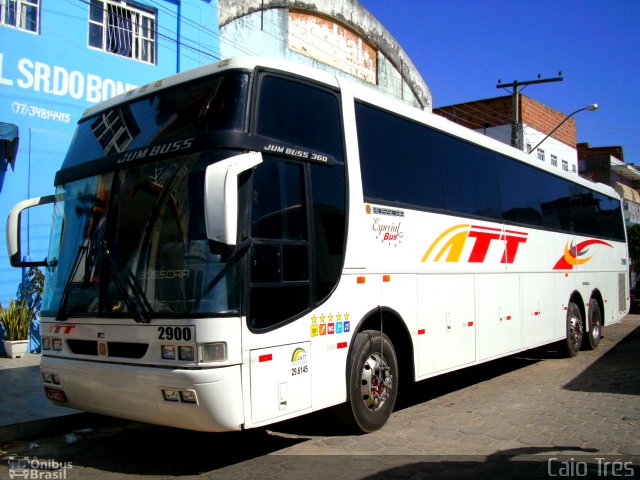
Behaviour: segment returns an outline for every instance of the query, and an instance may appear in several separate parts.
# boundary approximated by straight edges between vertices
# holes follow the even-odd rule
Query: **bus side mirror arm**
[[[205,220],[208,239],[228,245],[236,245],[237,241],[238,219],[238,177],[241,173],[254,167],[263,161],[261,152],[251,152],[229,158],[208,166],[206,170],[205,181]]]
[[[38,197],[22,201],[15,205],[11,210],[7,219],[6,230],[6,238],[7,250],[11,266],[16,267],[47,266],[48,264],[46,259],[34,262],[22,260],[21,249],[21,212],[32,207],[54,203],[56,199],[56,195],[47,195],[49,196]]]

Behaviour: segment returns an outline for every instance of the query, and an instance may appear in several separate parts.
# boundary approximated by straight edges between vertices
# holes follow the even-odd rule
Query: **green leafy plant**
[[[17,300],[9,300],[8,308],[3,308],[0,303],[0,323],[3,327],[4,331],[4,339],[12,341],[28,339],[32,322],[36,317],[39,312],[41,303],[44,284],[44,275],[37,267],[30,267],[24,275],[24,280],[20,284],[17,291]]]
[[[33,313],[34,318],[39,313],[42,300],[42,296],[44,285],[44,276],[41,270],[36,267],[31,267],[25,272],[24,279],[20,284],[17,291],[17,297],[18,301],[23,301],[26,305]]]
[[[5,330],[4,340],[14,341],[19,340],[24,340],[28,339],[31,323],[34,317],[34,312],[30,309],[25,301],[16,301],[10,298],[8,307],[4,309],[0,303],[0,322]]]

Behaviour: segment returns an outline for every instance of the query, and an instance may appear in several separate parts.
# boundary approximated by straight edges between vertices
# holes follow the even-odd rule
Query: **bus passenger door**
[[[311,407],[311,377],[310,354],[310,341],[294,344],[254,350],[250,351],[251,415],[251,422],[255,424],[270,420]]]
[[[474,304],[475,292],[473,275],[450,275],[446,276],[420,275],[418,279],[418,332],[419,360],[418,377],[473,363],[476,357],[476,324]]]

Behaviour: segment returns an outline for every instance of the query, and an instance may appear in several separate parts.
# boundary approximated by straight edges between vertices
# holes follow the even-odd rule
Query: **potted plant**
[[[0,323],[5,331],[3,341],[6,355],[12,358],[21,357],[27,352],[31,327],[39,312],[44,284],[44,276],[38,268],[30,267],[25,273],[23,280],[20,284],[17,293],[17,300],[10,300],[6,310],[0,303]]]
[[[4,332],[3,344],[7,356],[12,358],[21,357],[26,353],[29,341],[29,334],[32,321],[34,317],[34,312],[30,309],[25,301],[16,301],[10,298],[8,308],[3,308],[0,303],[0,322],[3,326]]]

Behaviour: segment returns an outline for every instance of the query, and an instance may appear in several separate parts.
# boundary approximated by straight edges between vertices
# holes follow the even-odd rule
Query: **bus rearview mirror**
[[[208,239],[228,245],[236,245],[237,241],[238,217],[238,176],[242,173],[263,162],[261,152],[251,152],[229,158],[208,166],[205,177],[205,220]]]
[[[47,266],[46,258],[41,261],[26,261],[22,259],[21,248],[21,213],[25,210],[34,207],[54,203],[56,199],[56,195],[47,195],[49,196],[38,197],[25,200],[20,202],[13,207],[8,215],[6,227],[6,238],[7,250],[11,266],[16,267]]]

